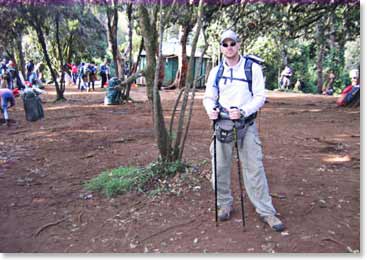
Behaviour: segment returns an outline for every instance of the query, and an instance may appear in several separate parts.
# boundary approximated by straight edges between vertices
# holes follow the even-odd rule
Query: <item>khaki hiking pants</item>
[[[262,216],[275,215],[276,211],[273,206],[271,197],[270,197],[268,185],[263,163],[262,145],[260,140],[255,122],[249,126],[243,141],[239,140],[238,145],[244,184],[248,197],[256,209],[256,212]],[[235,162],[236,154],[234,143],[222,143],[217,140],[216,142],[217,166],[217,185],[218,207],[232,206],[233,200],[231,189],[231,175],[232,163]],[[212,157],[212,178],[213,190],[214,188],[214,142],[211,142],[210,150]],[[235,171],[238,171],[237,166]]]

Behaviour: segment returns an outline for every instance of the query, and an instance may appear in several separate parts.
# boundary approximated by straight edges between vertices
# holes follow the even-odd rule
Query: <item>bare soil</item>
[[[136,102],[115,106],[103,106],[104,92],[98,88],[92,93],[79,93],[73,87],[66,90],[67,102],[55,104],[55,90],[47,86],[48,93],[40,97],[44,100],[45,119],[35,122],[26,122],[21,98],[17,98],[17,105],[9,111],[13,120],[10,127],[0,126],[0,252],[57,253],[113,252],[126,253],[160,252],[169,253],[336,253],[360,252],[360,109],[336,108],[335,97],[289,93],[269,92],[268,99],[257,120],[264,149],[264,163],[274,204],[287,228],[284,233],[276,233],[261,222],[249,201],[245,198],[246,218],[245,232],[242,227],[236,168],[233,162],[233,186],[236,210],[231,220],[221,223],[216,227],[214,219],[214,195],[210,185],[209,147],[211,139],[211,127],[201,103],[203,91],[197,92],[191,128],[184,152],[185,161],[192,166],[189,173],[179,174],[165,184],[169,191],[153,195],[145,193],[132,192],[111,198],[85,190],[83,184],[103,171],[121,166],[145,166],[159,157],[152,127],[150,104],[145,100],[145,88],[133,88],[132,97]],[[160,92],[168,117],[177,94],[177,90]]]

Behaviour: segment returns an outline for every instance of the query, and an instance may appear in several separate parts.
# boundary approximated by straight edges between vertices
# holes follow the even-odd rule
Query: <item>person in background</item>
[[[4,58],[1,63],[0,66],[0,70],[1,82],[0,86],[1,86],[0,88],[7,88],[8,84],[9,72],[8,74],[7,67],[7,60]]]
[[[108,80],[109,76],[109,70],[108,61],[106,60],[105,62],[100,65],[100,73],[99,73],[101,77],[101,88],[104,88],[104,86]]]
[[[340,96],[337,100],[336,102],[338,106],[345,106],[352,102],[355,95],[359,93],[360,89],[360,82],[359,75],[359,71],[358,69],[354,69],[350,71],[351,84],[344,88]]]
[[[30,81],[29,78],[35,67],[35,65],[33,61],[34,60],[30,60],[26,65],[26,80],[29,81]]]
[[[74,64],[73,64],[71,69],[72,75],[73,84],[76,85],[77,83],[78,71],[78,67]]]
[[[334,72],[331,70],[329,70],[328,73],[328,77],[326,82],[323,88],[322,94],[325,95],[333,95],[334,91],[334,84],[336,76]]]
[[[14,106],[15,106],[15,98],[13,94],[12,90],[5,88],[1,88],[0,91],[1,109],[4,119],[5,120],[4,125],[10,126],[10,123],[8,109]]]
[[[288,90],[290,86],[290,79],[293,74],[292,69],[289,67],[287,65],[281,73],[280,82],[279,80],[280,85],[280,89],[283,90]]]
[[[97,69],[93,62],[90,62],[87,67],[88,83],[88,91],[92,90],[95,91],[95,84]]]
[[[9,76],[8,79],[8,87],[9,89],[13,89],[17,87],[17,83],[18,73],[15,62],[13,60],[9,60],[8,64],[7,65],[7,71]]]
[[[78,67],[78,90],[82,91],[85,90],[84,78],[86,77],[85,72],[84,74],[84,69],[85,63],[83,62],[81,62]]]

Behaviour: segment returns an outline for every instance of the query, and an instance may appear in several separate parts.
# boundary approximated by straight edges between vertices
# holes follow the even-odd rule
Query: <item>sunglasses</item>
[[[352,77],[352,79],[358,79],[358,77]]]
[[[226,48],[230,46],[233,47],[236,45],[236,42],[231,42],[230,44],[224,43],[222,43],[222,46]]]

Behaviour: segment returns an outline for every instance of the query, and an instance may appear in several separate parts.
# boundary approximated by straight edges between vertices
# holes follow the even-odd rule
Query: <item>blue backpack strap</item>
[[[216,107],[220,106],[219,103],[219,94],[220,96],[219,89],[219,81],[222,77],[224,69],[223,62],[222,60],[219,65],[218,70],[216,74],[216,76],[213,87],[217,89],[218,95],[216,103]]]
[[[213,87],[218,89],[219,92],[219,81],[222,77],[224,69],[223,62],[220,62],[218,70],[216,74],[216,76]]]
[[[252,84],[252,68],[253,60],[249,58],[246,55],[245,59],[245,63],[244,68],[246,78],[248,83],[248,87],[251,94],[253,97]]]

